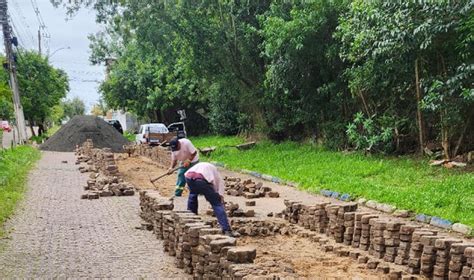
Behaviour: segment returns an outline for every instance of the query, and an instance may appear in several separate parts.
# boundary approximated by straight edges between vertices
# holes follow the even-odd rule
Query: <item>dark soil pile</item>
[[[115,128],[100,118],[93,116],[76,116],[69,120],[65,125],[43,144],[40,147],[41,150],[65,152],[71,152],[75,150],[76,145],[80,145],[88,139],[92,139],[95,148],[110,148],[115,152],[122,152],[123,150],[122,146],[128,143],[127,139],[122,136]]]

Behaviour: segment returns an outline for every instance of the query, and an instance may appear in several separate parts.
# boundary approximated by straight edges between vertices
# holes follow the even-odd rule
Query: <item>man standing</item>
[[[176,182],[175,196],[181,196],[185,186],[186,182],[184,174],[190,167],[199,162],[199,157],[197,149],[193,145],[190,140],[184,138],[180,139],[174,138],[170,142],[170,147],[172,152],[171,157],[171,165],[168,170],[168,174],[172,174],[172,170],[179,162],[180,166],[178,170],[177,183]]]
[[[185,174],[186,181],[190,192],[188,199],[187,209],[196,214],[198,213],[198,195],[200,194],[204,195],[206,200],[210,203],[220,226],[224,234],[228,236],[237,237],[236,233],[232,232],[224,206],[224,182],[215,166],[206,162],[202,162],[196,164],[188,170]]]

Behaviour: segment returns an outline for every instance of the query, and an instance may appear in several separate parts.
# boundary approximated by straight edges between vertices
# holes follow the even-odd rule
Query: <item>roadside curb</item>
[[[364,198],[358,198],[357,203],[366,207],[402,218],[410,218],[413,220],[440,228],[456,232],[468,236],[474,234],[473,228],[467,225],[460,223],[455,223],[449,220],[434,216],[430,216],[422,213],[414,213],[408,210],[400,209],[393,205],[384,203],[381,203],[374,200],[368,200]],[[245,169],[230,169],[227,164],[221,162],[211,161],[213,165],[258,178],[267,181],[288,186],[294,188],[301,186],[297,183],[283,180],[283,179],[266,174],[262,174],[258,172]],[[340,192],[324,189],[319,191],[319,194],[323,196],[332,198],[347,202],[356,200],[354,199],[356,198],[347,193],[341,193]]]

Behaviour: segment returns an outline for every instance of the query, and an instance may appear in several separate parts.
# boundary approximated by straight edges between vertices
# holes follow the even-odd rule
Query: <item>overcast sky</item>
[[[49,38],[43,38],[42,43],[42,52],[45,56],[49,53],[50,57],[50,61],[53,65],[66,71],[70,79],[70,91],[67,98],[79,97],[85,102],[88,112],[92,105],[96,103],[99,98],[97,87],[105,75],[103,66],[91,66],[88,60],[90,51],[88,46],[89,42],[87,38],[88,34],[94,33],[102,29],[99,25],[95,23],[95,11],[82,9],[79,13],[72,18],[68,18],[64,9],[53,7],[49,0],[8,0],[9,6],[9,11],[13,24],[14,33],[19,37],[19,43],[24,48],[38,50],[38,35],[39,21],[43,20],[46,27],[46,32],[41,31],[43,37],[49,34]],[[36,6],[40,13],[40,19],[37,18],[35,11]],[[3,53],[3,39],[0,47]]]

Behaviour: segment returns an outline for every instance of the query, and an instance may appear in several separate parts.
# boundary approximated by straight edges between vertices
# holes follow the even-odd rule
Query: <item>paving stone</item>
[[[472,231],[472,227],[459,223],[456,223],[452,225],[452,230],[459,233],[467,235],[471,233]]]
[[[80,186],[85,185],[89,176],[82,174],[77,170],[73,153],[42,152],[42,158],[29,176],[28,187],[24,200],[20,204],[17,212],[5,225],[7,230],[11,230],[7,239],[0,239],[0,279],[44,279],[113,278],[186,279],[184,272],[174,266],[174,259],[162,253],[163,242],[159,240],[149,231],[134,229],[143,222],[138,215],[138,196],[114,197],[90,201],[79,199],[83,191]],[[67,165],[60,162],[68,161]]]

